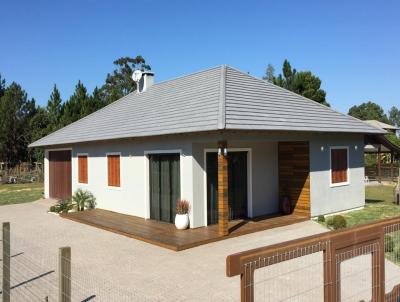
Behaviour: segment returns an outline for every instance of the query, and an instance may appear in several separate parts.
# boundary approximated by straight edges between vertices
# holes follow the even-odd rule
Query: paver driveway
[[[251,234],[205,245],[180,252],[175,252],[133,239],[61,218],[53,214],[46,213],[51,201],[41,200],[33,203],[5,206],[0,207],[0,221],[11,221],[12,235],[16,238],[13,242],[16,254],[19,250],[25,254],[12,258],[16,264],[24,257],[27,262],[31,260],[47,267],[42,267],[44,273],[55,265],[58,246],[72,246],[73,274],[76,292],[86,290],[89,298],[92,292],[97,300],[118,301],[122,300],[118,295],[130,292],[134,293],[137,300],[162,301],[237,301],[239,297],[239,279],[225,277],[225,260],[227,255],[249,249],[326,231],[323,227],[311,221]],[[99,289],[110,294],[106,299],[95,291]]]

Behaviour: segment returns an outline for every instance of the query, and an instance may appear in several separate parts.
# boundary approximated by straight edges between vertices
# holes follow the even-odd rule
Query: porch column
[[[391,155],[391,160],[390,173],[391,181],[394,181],[394,170],[393,172],[394,166],[394,153],[392,150]]]
[[[227,147],[227,141],[218,141],[218,147],[220,152],[218,152],[218,230],[219,234],[224,236],[229,234],[228,223],[228,165],[227,156],[225,156],[224,151]]]
[[[378,182],[381,183],[381,145],[379,145],[378,150],[377,162],[378,174]]]

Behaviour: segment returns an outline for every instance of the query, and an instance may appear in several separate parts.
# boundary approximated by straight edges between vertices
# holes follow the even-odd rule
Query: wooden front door
[[[229,217],[230,220],[243,218],[247,218],[247,198],[248,194],[247,173],[247,152],[228,152],[228,195]],[[217,168],[218,170],[217,161],[217,153],[213,152],[206,153],[207,189],[207,224],[214,224],[218,223],[218,185]]]
[[[64,150],[62,151],[49,151],[49,192],[50,198],[62,199],[66,199],[71,197],[72,193],[72,185],[71,162],[71,150]]]

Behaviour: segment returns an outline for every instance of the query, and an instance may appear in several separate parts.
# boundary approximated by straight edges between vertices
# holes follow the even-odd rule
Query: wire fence
[[[71,257],[67,257],[56,249],[50,251],[16,236],[11,232],[10,239],[1,237],[1,246],[10,246],[9,259],[9,265],[7,262],[7,256],[0,252],[1,257],[0,266],[0,299],[2,299],[4,294],[9,294],[11,301],[80,301],[84,302],[89,301],[150,301],[149,299],[131,289],[125,288],[116,283],[104,276],[94,275],[90,270],[74,263],[74,254],[80,251],[72,249]],[[9,291],[3,292],[3,280],[8,269],[10,273],[10,282]],[[70,290],[64,291],[62,297],[60,297],[60,288],[67,288],[70,287]]]
[[[322,277],[323,267],[328,258],[323,256],[323,251],[330,242],[326,242],[320,242],[316,244],[305,246],[289,251],[266,257],[261,257],[256,261],[245,264],[245,271],[246,287],[254,286],[254,301],[322,301],[324,297],[324,281]],[[254,281],[251,277],[254,269]]]
[[[240,275],[241,301],[377,301],[400,302],[400,218],[381,221],[349,229],[316,235],[231,255],[227,259],[227,276],[231,277]]]

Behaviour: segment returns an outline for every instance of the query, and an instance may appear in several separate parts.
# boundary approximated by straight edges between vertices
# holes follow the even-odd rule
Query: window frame
[[[122,188],[122,166],[121,161],[122,157],[121,152],[107,152],[106,155],[106,184],[107,189],[116,190],[121,190]],[[119,165],[119,169],[120,179],[119,186],[110,186],[108,182],[108,172],[109,174],[108,165],[108,156],[116,156],[114,155],[118,155],[120,160]]]
[[[350,170],[349,165],[350,161],[349,146],[331,146],[329,150],[329,161],[330,167],[329,171],[330,183],[330,187],[335,187],[346,186],[350,184]],[[347,181],[345,182],[332,183],[332,150],[342,150],[340,149],[344,149],[346,150],[347,158],[347,167],[346,172],[347,178],[346,176]]]
[[[78,173],[78,184],[81,185],[89,185],[89,154],[87,153],[77,153],[77,157]],[[85,183],[80,182],[79,171],[79,157],[82,157],[85,156],[87,160],[87,182]]]

